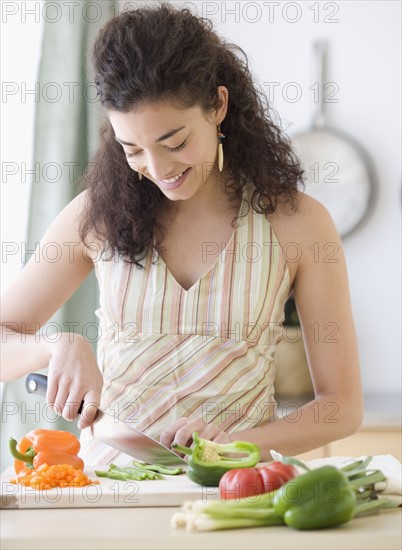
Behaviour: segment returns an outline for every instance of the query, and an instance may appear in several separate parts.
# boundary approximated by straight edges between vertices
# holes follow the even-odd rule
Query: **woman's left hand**
[[[219,443],[229,443],[231,440],[227,433],[214,424],[205,422],[200,419],[181,417],[162,433],[160,437],[160,442],[167,447],[170,448],[173,442],[183,446],[191,446],[192,442],[192,436],[194,432],[198,432],[199,436],[202,438]]]

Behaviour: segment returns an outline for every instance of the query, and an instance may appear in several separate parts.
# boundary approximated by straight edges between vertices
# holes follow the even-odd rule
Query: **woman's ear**
[[[217,93],[219,101],[219,105],[215,112],[215,124],[219,124],[223,121],[226,116],[228,108],[229,93],[228,89],[224,86],[217,86]]]

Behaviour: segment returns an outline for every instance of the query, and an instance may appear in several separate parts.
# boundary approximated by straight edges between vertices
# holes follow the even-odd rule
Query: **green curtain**
[[[103,115],[96,98],[96,94],[89,66],[89,50],[100,28],[116,12],[116,2],[111,1],[70,3],[61,1],[46,2],[42,12],[44,19],[43,39],[38,79],[41,92],[40,100],[37,104],[35,116],[34,162],[39,164],[41,177],[40,181],[32,181],[26,248],[32,251],[56,216],[79,192],[78,182],[97,144],[99,126]],[[76,423],[70,423],[49,413],[44,400],[25,393],[25,377],[4,385],[2,398],[1,439],[1,470],[13,463],[5,451],[10,436],[18,438],[36,427],[68,430],[78,434]],[[69,301],[50,319],[41,332],[51,333],[71,331],[74,323],[79,323],[72,331],[84,333],[96,348],[96,319],[94,313],[97,306],[97,287],[93,272]]]

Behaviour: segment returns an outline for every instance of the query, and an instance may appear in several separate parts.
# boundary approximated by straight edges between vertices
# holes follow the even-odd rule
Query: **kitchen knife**
[[[158,463],[166,466],[183,467],[187,465],[186,461],[171,450],[155,440],[141,432],[134,427],[135,421],[121,421],[116,419],[114,415],[98,409],[95,421],[90,427],[91,432],[94,438],[126,454],[144,462],[153,464]],[[47,387],[47,376],[35,373],[30,373],[26,379],[26,388],[27,392],[46,397]],[[84,404],[84,400],[77,411],[79,415],[81,412]]]

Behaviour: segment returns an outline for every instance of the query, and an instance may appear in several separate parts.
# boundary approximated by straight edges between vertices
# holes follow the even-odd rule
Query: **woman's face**
[[[199,106],[186,109],[180,109],[167,101],[139,106],[126,113],[112,111],[108,113],[117,140],[122,146],[128,162],[132,169],[140,172],[160,188],[163,193],[171,200],[185,200],[191,198],[202,188],[211,185],[217,179],[217,159],[218,137],[217,126],[224,118],[227,108],[225,97],[222,106],[206,115]],[[146,186],[151,184],[143,179],[141,183]]]

